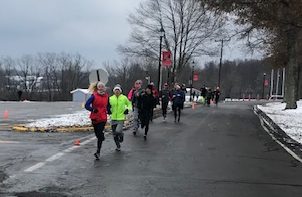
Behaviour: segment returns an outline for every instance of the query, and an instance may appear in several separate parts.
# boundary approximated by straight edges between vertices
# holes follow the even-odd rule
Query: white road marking
[[[15,141],[8,141],[0,140],[0,144],[18,144],[21,142]]]
[[[80,148],[80,146],[78,146],[74,145],[74,146],[68,148],[62,151],[55,154],[48,158],[43,162],[40,162],[24,170],[24,172],[32,172],[42,167],[47,164],[47,163],[52,162],[60,158],[67,153],[68,153],[78,148]],[[84,145],[87,144],[96,139],[96,137],[93,137],[81,143],[80,144],[80,145]]]
[[[254,112],[259,118],[262,126],[267,133],[271,136],[274,141],[275,141],[289,153],[293,158],[302,163],[302,159],[295,153],[290,149],[283,144],[276,138],[275,139],[274,135],[271,134],[264,124],[264,121],[273,131],[274,127],[273,129],[270,124],[264,119],[262,119],[254,110]]]
[[[45,162],[40,162],[24,170],[24,172],[32,172],[40,168],[45,165]]]

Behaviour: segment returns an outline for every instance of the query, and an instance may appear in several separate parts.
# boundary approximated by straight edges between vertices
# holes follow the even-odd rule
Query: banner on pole
[[[171,67],[172,65],[171,55],[171,51],[163,51],[162,54],[162,66],[166,67],[167,68]]]
[[[194,72],[193,79],[193,81],[198,81],[199,79],[198,73],[196,72]]]

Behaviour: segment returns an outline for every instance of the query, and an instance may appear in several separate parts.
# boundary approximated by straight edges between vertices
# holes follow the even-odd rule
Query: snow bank
[[[268,103],[265,105],[258,105],[257,107],[265,113],[290,137],[301,144],[302,144],[302,100],[301,100],[297,102],[298,106],[298,108],[293,110],[284,110],[286,105],[285,103],[278,102]]]

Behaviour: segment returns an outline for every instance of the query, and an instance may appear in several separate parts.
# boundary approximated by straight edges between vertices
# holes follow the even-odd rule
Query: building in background
[[[72,101],[75,102],[86,102],[87,99],[91,96],[91,92],[87,89],[82,89],[78,88],[74,90],[73,89],[70,93],[72,94]]]

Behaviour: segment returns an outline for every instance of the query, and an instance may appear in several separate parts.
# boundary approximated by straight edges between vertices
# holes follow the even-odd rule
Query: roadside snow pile
[[[84,111],[79,111],[75,113],[71,114],[66,114],[58,115],[52,118],[46,118],[35,120],[34,122],[26,124],[25,126],[27,127],[42,128],[64,127],[76,126],[86,126],[91,125],[91,122],[89,116],[90,112],[86,110],[82,110]]]
[[[302,144],[302,100],[301,100],[297,102],[298,108],[293,110],[284,110],[286,105],[285,103],[277,102],[271,103],[267,103],[267,104],[263,106],[258,104],[258,108],[268,115],[287,135],[299,143]]]

